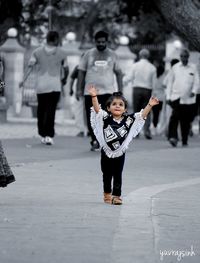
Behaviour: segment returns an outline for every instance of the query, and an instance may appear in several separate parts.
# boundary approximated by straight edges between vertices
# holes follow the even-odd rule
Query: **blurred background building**
[[[1,0],[0,7],[1,12],[0,25],[0,52],[5,64],[5,69],[6,90],[5,95],[9,110],[12,114],[19,115],[23,114],[23,107],[19,104],[23,102],[18,85],[23,76],[24,71],[31,53],[36,47],[44,43],[46,34],[50,30],[57,30],[61,37],[61,44],[68,52],[70,71],[78,63],[80,55],[85,50],[93,46],[93,36],[96,31],[100,29],[106,30],[110,34],[109,44],[111,48],[115,49],[120,58],[124,72],[127,73],[133,62],[137,60],[137,54],[141,48],[148,48],[151,53],[151,60],[156,66],[160,63],[165,63],[167,69],[171,58],[179,57],[180,47],[186,46],[193,50],[194,54],[190,58],[196,63],[199,57],[198,49],[199,45],[193,39],[189,38],[189,32],[187,37],[187,32],[178,35],[176,28],[178,24],[172,24],[164,18],[165,14],[156,1],[122,0],[36,0]],[[30,89],[29,93],[33,95],[29,102],[24,101],[23,106],[30,106],[33,117],[35,114],[35,107],[37,106],[34,101],[34,71],[26,84]],[[7,34],[10,28],[16,28],[16,36]]]

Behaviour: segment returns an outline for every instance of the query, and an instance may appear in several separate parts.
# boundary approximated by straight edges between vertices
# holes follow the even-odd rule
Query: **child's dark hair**
[[[128,106],[128,101],[126,99],[123,95],[122,92],[118,91],[119,92],[114,92],[109,98],[106,103],[106,107],[110,107],[111,104],[114,99],[120,99],[124,102],[125,108],[126,110]]]

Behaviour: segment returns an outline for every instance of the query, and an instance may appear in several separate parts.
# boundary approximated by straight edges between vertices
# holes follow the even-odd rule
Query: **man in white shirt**
[[[170,144],[174,147],[176,147],[178,142],[178,134],[177,130],[178,128],[178,124],[180,123],[182,142],[183,147],[188,145],[188,138],[190,127],[191,122],[193,118],[194,112],[194,107],[196,98],[196,94],[199,86],[199,77],[197,69],[195,65],[189,63],[189,52],[187,49],[183,49],[180,54],[180,59],[181,61],[173,66],[170,75],[168,82],[167,89],[167,100],[172,108],[172,112],[169,123],[169,130],[168,137]]]
[[[145,107],[145,106],[148,102],[151,96],[152,92],[152,91],[155,87],[157,78],[156,73],[156,67],[151,63],[150,63],[148,59],[150,55],[149,51],[147,49],[143,49],[139,52],[139,56],[140,60],[134,64],[131,70],[131,74],[127,81],[132,81],[134,90],[133,91],[133,106],[134,112],[136,112],[140,111],[140,109]],[[144,134],[147,139],[152,139],[150,129],[150,121],[151,123],[150,115],[148,115],[147,119],[144,126]]]

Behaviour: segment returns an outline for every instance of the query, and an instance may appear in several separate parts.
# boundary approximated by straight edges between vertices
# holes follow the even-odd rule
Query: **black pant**
[[[92,143],[97,140],[96,139],[96,138],[93,132],[90,121],[90,115],[92,104],[92,100],[90,95],[85,95],[85,107],[86,113],[87,127],[91,137]],[[105,110],[106,108],[106,103],[108,99],[111,95],[112,94],[106,94],[102,95],[98,95],[98,100],[100,105],[101,103],[101,108]]]
[[[194,108],[195,106],[194,111],[194,119],[196,116],[200,116],[200,94],[197,94],[196,97],[196,102]]]
[[[162,109],[163,102],[161,101],[159,101],[159,104],[154,106],[152,109],[153,116],[152,121],[155,128],[157,127],[159,120],[160,113]]]
[[[192,121],[194,112],[194,104],[180,104],[179,100],[174,100],[176,101],[171,102],[172,112],[169,122],[168,137],[178,139],[178,126],[180,122],[180,124],[182,141],[183,144],[187,144],[188,140],[188,137],[190,129],[190,125]]]
[[[51,92],[49,93],[37,94],[38,106],[37,110],[38,128],[38,132],[40,136],[44,137],[48,136],[50,137],[54,137],[55,132],[54,130],[55,116],[57,104],[59,100],[60,96],[60,92]]]
[[[134,87],[133,92],[133,108],[135,113],[140,111],[140,110],[145,108],[145,107],[148,103],[151,96],[152,90],[145,88],[138,87]],[[150,134],[150,127],[151,121],[150,114],[148,114],[147,118],[144,125],[144,133],[148,135]]]
[[[122,156],[115,158],[111,158],[107,157],[104,151],[102,149],[101,156],[101,168],[103,175],[103,189],[104,193],[111,193],[116,196],[121,196],[122,178],[122,173],[124,165],[125,159],[125,154],[122,155]],[[113,190],[112,187],[112,178],[113,180]]]

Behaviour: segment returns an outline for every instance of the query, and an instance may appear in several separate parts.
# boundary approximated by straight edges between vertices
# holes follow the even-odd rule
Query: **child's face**
[[[124,112],[126,112],[125,104],[123,100],[121,99],[116,98],[111,102],[110,107],[107,108],[108,110],[113,116],[114,117],[118,118],[122,116]]]

